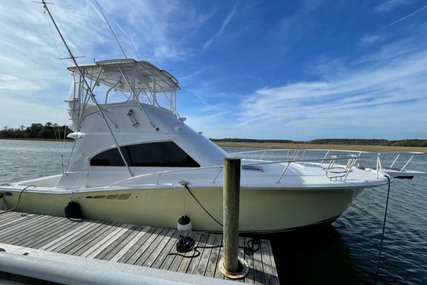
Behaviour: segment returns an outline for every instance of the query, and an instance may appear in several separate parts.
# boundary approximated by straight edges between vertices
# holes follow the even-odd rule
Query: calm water
[[[281,284],[374,284],[374,280],[387,193],[387,186],[364,190],[349,209],[330,226],[271,236],[272,244]],[[427,176],[422,176],[409,180],[395,180],[391,186],[388,214],[382,256],[377,284],[427,284]],[[60,173],[71,151],[72,143],[0,140],[0,183]],[[409,169],[427,171],[427,161],[425,156],[421,159],[415,160]],[[384,157],[384,165],[389,165],[393,159]],[[230,149],[226,151],[239,151],[244,149]],[[362,161],[364,166],[372,166]],[[276,158],[274,152],[271,158]]]

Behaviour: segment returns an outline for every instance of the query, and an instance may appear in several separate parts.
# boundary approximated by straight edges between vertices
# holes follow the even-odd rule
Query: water
[[[18,181],[33,178],[57,174],[62,173],[62,165],[67,163],[68,158],[71,151],[72,143],[68,142],[63,143],[54,141],[37,141],[15,140],[0,140],[0,183]]]
[[[345,213],[331,225],[317,228],[270,236],[268,237],[271,241],[281,284],[374,284],[387,192],[387,186],[364,190]],[[420,176],[410,180],[395,180],[391,186],[388,214],[382,254],[377,284],[427,284],[427,176]],[[63,165],[67,160],[73,143],[66,143],[39,141],[24,141],[0,140],[0,183],[32,178],[61,173]],[[414,160],[409,169],[427,171],[427,159],[421,160]],[[384,165],[390,164],[392,160],[384,157]],[[268,158],[277,158],[279,153],[271,153]],[[231,152],[248,150],[227,148]],[[364,161],[359,162],[366,166],[373,166]]]
[[[375,275],[377,264],[387,191],[386,187],[381,187],[374,189],[364,190],[349,209],[330,226],[290,233],[271,237],[272,243],[280,278],[282,284],[374,284]],[[377,284],[427,284],[427,244],[426,240],[427,232],[427,201],[423,185],[427,185],[427,181],[424,177],[418,181],[396,181],[392,184],[391,189],[385,234]]]
[[[343,215],[330,225],[317,228],[270,236],[280,280],[282,284],[374,284],[378,260],[379,250],[386,203],[388,186],[383,186],[371,189],[365,189]],[[403,180],[397,179],[391,184],[386,226],[377,284],[427,284],[427,176],[419,176],[411,180]],[[427,155],[415,157],[407,169],[427,172]],[[366,167],[375,167],[375,154],[371,154],[364,160],[359,160],[360,164]],[[395,154],[382,155],[382,166],[389,166],[395,158]],[[263,155],[268,159],[277,159],[280,152],[273,152]],[[402,160],[395,167],[402,167],[410,155],[401,155]],[[309,153],[304,157],[323,158]],[[244,150],[231,148],[227,151],[235,152]],[[259,158],[260,154],[253,154],[253,158]]]

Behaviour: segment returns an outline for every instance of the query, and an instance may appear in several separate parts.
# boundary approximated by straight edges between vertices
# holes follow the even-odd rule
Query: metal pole
[[[239,263],[238,258],[238,235],[239,213],[240,187],[240,170],[241,160],[234,158],[224,158],[224,175],[223,198],[223,218],[224,222],[223,235],[223,265],[226,271],[234,273],[238,271],[238,267]]]
[[[73,54],[67,44],[54,19],[47,6],[47,3],[43,0],[41,1],[44,7],[52,21],[67,50],[81,77],[81,78],[89,93],[90,97],[96,106],[98,111],[100,115],[103,119],[108,129],[111,134],[116,146],[119,153],[123,161],[129,172],[130,176],[134,176],[121,150],[117,140],[108,122],[102,109],[98,103],[95,96],[92,92],[92,90],[85,77]]]

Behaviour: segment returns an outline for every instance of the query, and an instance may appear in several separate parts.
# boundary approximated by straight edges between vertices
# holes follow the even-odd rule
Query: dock
[[[173,283],[198,284],[202,283],[213,284],[226,284],[233,281],[226,279],[218,268],[222,255],[222,235],[198,231],[184,232],[173,229],[86,220],[74,221],[61,217],[15,212],[0,211],[0,256],[10,254],[15,256],[24,263],[30,261],[40,265],[58,262],[84,267],[89,275],[97,271],[116,276],[121,281],[129,279],[128,285],[136,280],[132,277],[149,278],[163,278]],[[251,243],[252,238],[239,236],[239,256],[247,262],[250,272],[243,278],[234,281],[252,284],[279,284],[278,275],[270,242],[261,238],[258,251],[251,252],[246,251],[242,248]],[[181,236],[188,236],[194,239],[197,250],[178,255],[175,247]],[[2,271],[0,258],[0,272]]]

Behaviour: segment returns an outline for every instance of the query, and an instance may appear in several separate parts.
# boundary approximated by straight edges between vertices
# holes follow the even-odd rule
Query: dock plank
[[[20,221],[15,224],[10,224],[6,227],[1,230],[1,236],[2,240],[6,241],[9,237],[15,238],[17,232],[25,232],[28,226],[32,224],[33,223],[42,222],[50,218],[47,216],[41,218],[36,216],[31,216],[33,217],[28,217],[23,219],[19,219],[19,220]]]
[[[146,233],[150,227],[135,227],[134,231],[135,235],[127,242],[125,244],[115,255],[111,257],[110,261],[114,262],[118,262],[141,238],[142,236],[146,234]]]
[[[51,218],[42,219],[34,220],[36,219],[29,220],[24,224],[19,227],[19,235],[17,235],[13,231],[8,234],[7,236],[3,236],[2,238],[3,242],[10,243],[21,246],[30,238],[33,236],[36,236],[43,231],[44,228],[49,226],[52,222],[54,220],[53,217],[49,217]]]
[[[124,246],[134,238],[134,237],[140,232],[135,230],[135,227],[132,227],[118,238],[108,247],[96,256],[97,259],[107,260],[111,260],[118,252],[122,250]]]
[[[178,230],[174,230],[174,234],[170,237],[168,241],[165,245],[162,250],[159,254],[156,259],[151,265],[152,268],[155,268],[160,269],[163,264],[169,256],[169,254],[171,251],[173,247],[175,247],[180,235],[182,234],[182,231]]]
[[[219,263],[220,263],[222,258],[223,258],[223,249],[222,247],[220,251],[219,249],[217,263],[215,266],[215,269],[213,277],[219,279],[225,279],[225,277],[220,271],[218,267]],[[221,243],[222,245],[222,240]]]
[[[183,237],[185,238],[188,234],[190,232],[185,232],[179,231],[172,237],[171,241],[174,243],[172,244],[174,245],[170,246],[170,250],[166,256],[164,261],[161,264],[160,269],[163,269],[173,271],[171,267],[172,265],[177,263],[176,258],[178,261],[179,256],[177,255],[178,253],[176,249],[176,245],[180,238]]]
[[[199,242],[195,245],[193,253],[197,255],[198,254],[200,255],[196,258],[193,258],[190,263],[186,272],[187,273],[192,274],[196,274],[197,270],[196,270],[202,258],[203,253],[205,250],[208,251],[211,249],[205,249],[209,236],[209,234],[205,233],[201,233],[200,236]]]
[[[13,219],[14,219],[14,216],[19,215],[19,213],[11,211],[3,211],[5,210],[1,211],[0,216],[0,223],[2,223],[8,220]]]
[[[40,244],[43,244],[49,237],[52,233],[56,233],[57,232],[64,227],[64,222],[58,219],[54,219],[45,226],[47,227],[41,227],[33,232],[24,239],[21,240],[19,245],[22,246],[27,247],[31,245],[32,246],[36,247]]]
[[[257,250],[259,251],[255,251],[253,255],[253,259],[254,265],[253,263],[254,282],[256,284],[264,284],[264,274],[262,260],[262,255],[261,250]]]
[[[58,236],[54,239],[47,243],[41,247],[39,248],[42,250],[52,251],[59,245],[60,245],[68,240],[72,239],[82,231],[89,227],[94,226],[93,223],[83,221],[77,226],[70,230],[67,234]]]
[[[186,273],[195,253],[194,251],[190,251],[185,253],[181,256],[178,255],[171,267],[171,271],[176,271],[184,273]],[[201,237],[201,234],[197,232],[190,232],[188,236],[192,237],[195,241],[195,245],[197,245]]]
[[[10,226],[14,224],[17,224],[30,218],[34,217],[34,215],[32,214],[22,214],[15,212],[1,212],[0,217],[0,230],[1,230]]]
[[[135,262],[134,264],[137,265],[142,265],[148,260],[151,255],[155,252],[154,255],[156,255],[158,246],[165,237],[169,231],[169,229],[163,228],[158,234],[152,235],[148,241],[147,239],[147,245],[144,251]]]
[[[193,274],[204,276],[206,272],[210,258],[211,254],[213,253],[215,240],[216,236],[215,234],[210,234],[206,243],[205,242],[205,247],[206,247],[201,253],[200,260]]]
[[[271,256],[272,258],[272,252],[270,252],[270,247],[265,240],[261,240],[261,244],[260,245],[262,262],[263,266],[264,276],[264,284],[277,284],[275,281],[277,276],[277,272],[272,266]]]
[[[98,239],[102,238],[103,233],[109,230],[111,224],[96,223],[91,227],[85,227],[85,230],[76,235],[73,239],[71,239],[67,246],[62,248],[60,252],[63,253],[80,256],[89,249],[96,244]]]
[[[112,226],[112,231],[107,234],[95,245],[88,250],[84,252],[81,256],[92,258],[96,258],[96,256],[109,246],[112,243],[122,234],[127,231],[133,226],[131,225],[127,225],[123,226],[119,225],[116,225]]]
[[[137,261],[137,265],[141,265],[149,267],[152,267],[153,263],[158,259],[161,253],[174,234],[175,234],[176,230],[172,229],[168,229],[166,234],[157,245],[154,245],[154,249],[151,253],[149,257],[145,260],[143,264],[139,264]]]
[[[53,248],[52,251],[62,253],[67,253],[70,251],[74,251],[76,247],[81,246],[82,246],[86,243],[83,242],[85,237],[90,235],[91,232],[97,230],[103,231],[107,231],[109,230],[111,226],[110,225],[106,225],[104,229],[101,224],[89,224],[89,226],[78,232],[77,232],[68,239],[57,245],[57,247]]]
[[[252,284],[256,283],[255,282],[254,262],[254,253],[246,254],[245,252],[244,258],[247,263],[248,263],[249,271],[246,277],[245,278],[245,283]],[[250,243],[253,242],[253,238],[249,237],[245,237],[244,242],[244,246],[249,246]]]
[[[144,235],[141,236],[133,245],[118,261],[119,262],[130,264],[133,264],[134,260],[131,257],[137,255],[137,252],[139,249],[144,243],[157,229],[158,228],[151,227],[147,227],[141,230],[144,231]]]
[[[128,260],[126,263],[129,264],[135,264],[149,247],[160,233],[165,229],[162,228],[155,228],[155,230],[152,234],[148,235],[145,235],[145,240],[135,252]]]
[[[85,257],[91,259],[98,259],[166,270],[227,280],[217,268],[223,254],[222,243],[223,236],[219,234],[178,230],[135,225],[83,220],[79,222],[74,222],[62,217],[0,211],[0,241],[2,245],[19,246],[28,249],[35,249]],[[277,271],[270,243],[266,240],[261,240],[260,249],[252,254],[245,252],[243,248],[251,238],[245,237],[239,237],[239,254],[248,264],[250,269],[247,276],[236,281],[252,284],[279,284]],[[196,250],[178,255],[175,248],[181,236],[194,238]]]
[[[222,252],[222,247],[221,249],[222,243],[222,239],[223,239],[222,235],[217,234],[219,235],[215,235],[215,240],[214,238],[213,246],[216,246],[212,250],[210,254],[204,276],[210,277],[214,277],[217,270],[220,257],[220,252]]]

